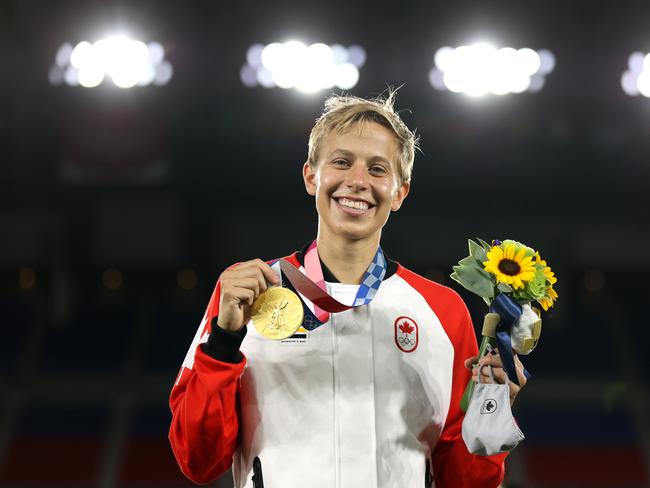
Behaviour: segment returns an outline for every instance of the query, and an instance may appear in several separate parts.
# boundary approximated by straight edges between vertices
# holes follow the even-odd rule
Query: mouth
[[[333,197],[334,201],[336,202],[338,207],[343,211],[348,214],[355,215],[362,215],[367,213],[375,206],[364,200],[360,199],[356,199],[345,197]]]

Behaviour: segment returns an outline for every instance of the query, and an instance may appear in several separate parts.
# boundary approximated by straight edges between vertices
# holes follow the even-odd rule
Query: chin
[[[366,226],[354,226],[343,225],[335,227],[334,234],[338,235],[347,240],[353,241],[362,240],[371,237],[381,230],[381,228],[378,228]]]

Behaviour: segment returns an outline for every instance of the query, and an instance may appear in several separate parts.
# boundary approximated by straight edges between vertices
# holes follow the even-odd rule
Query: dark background
[[[387,254],[413,270],[458,289],[448,278],[452,265],[466,254],[466,238],[515,238],[540,249],[558,276],[559,302],[545,317],[541,344],[525,363],[535,376],[517,400],[515,412],[528,439],[507,460],[507,487],[638,487],[650,484],[650,408],[647,371],[642,363],[650,335],[646,306],[650,265],[649,193],[650,167],[650,100],[624,95],[619,82],[631,51],[650,51],[650,4],[581,1],[360,3],[337,1],[314,3],[271,2],[67,1],[1,0],[0,15],[0,487],[75,486],[188,486],[175,464],[166,439],[169,422],[168,394],[220,272],[234,262],[254,258],[270,259],[296,251],[315,236],[317,219],[313,203],[304,190],[299,170],[306,157],[308,135],[327,95],[244,87],[238,77],[249,45],[298,38],[304,41],[363,45],[369,57],[352,94],[367,97],[402,84],[397,104],[406,123],[422,136],[422,153],[416,156],[411,194],[384,230],[383,246]],[[436,49],[482,39],[500,46],[548,48],[556,55],[557,65],[540,93],[476,99],[433,90],[427,78]],[[62,42],[93,41],[115,30],[125,30],[137,39],[162,42],[175,73],[169,85],[123,90],[105,84],[93,89],[49,85],[47,73]],[[461,290],[479,327],[484,309],[481,301]]]

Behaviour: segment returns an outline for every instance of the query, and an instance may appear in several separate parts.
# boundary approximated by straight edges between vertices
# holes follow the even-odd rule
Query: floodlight
[[[107,79],[111,80],[116,87],[129,88],[136,86],[163,85],[169,82],[173,73],[172,65],[165,59],[165,51],[162,45],[155,41],[148,44],[138,40],[133,40],[121,34],[93,42],[82,41],[73,46],[67,42],[61,45],[56,54],[54,64],[47,77],[52,84],[60,84],[64,82],[71,86],[96,87]]]
[[[69,42],[65,42],[65,43],[61,45],[55,56],[55,62],[58,67],[64,68],[70,61],[71,56],[73,51],[73,46]]]
[[[621,77],[621,86],[624,92],[630,96],[638,96],[639,94],[645,97],[650,97],[650,54],[646,54],[638,51],[630,54],[628,61],[628,69],[624,71]]]
[[[158,86],[163,86],[169,83],[173,75],[173,67],[169,61],[164,61],[155,67],[155,75],[152,83]]]
[[[350,89],[355,86],[359,78],[359,69],[366,61],[366,51],[360,46],[354,45],[347,48],[338,44],[328,45],[320,42],[309,45],[295,39],[282,43],[274,42],[267,45],[255,44],[248,48],[246,55],[246,63],[240,71],[240,77],[244,85],[251,88],[259,85],[266,88],[278,87],[285,89],[293,89],[305,93],[313,93],[336,86],[342,89]]]
[[[247,59],[247,65],[255,69],[259,68],[262,63],[262,53],[265,47],[261,44],[254,44],[248,49],[246,57]]]
[[[439,48],[433,56],[434,66],[429,73],[429,80],[434,89],[461,93],[473,97],[481,97],[489,94],[500,96],[512,93],[537,92],[544,86],[544,77],[554,69],[555,57],[547,50],[536,51],[529,48],[515,49],[511,47],[497,48],[489,43],[478,43],[471,45],[464,45],[454,48],[447,46]]]
[[[637,85],[637,76],[633,72],[629,71],[625,71],[621,78],[621,84],[623,89],[626,94],[632,96],[636,96],[640,94],[639,89]]]

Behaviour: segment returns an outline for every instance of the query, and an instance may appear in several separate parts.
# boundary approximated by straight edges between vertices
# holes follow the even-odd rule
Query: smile
[[[347,213],[357,215],[361,215],[367,213],[373,206],[367,202],[358,200],[354,200],[343,197],[342,198],[334,199],[342,210]]]

